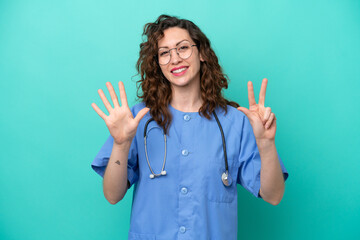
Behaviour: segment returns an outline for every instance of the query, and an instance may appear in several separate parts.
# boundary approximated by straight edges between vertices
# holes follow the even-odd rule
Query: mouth
[[[175,70],[172,70],[171,73],[176,76],[180,76],[184,74],[185,74],[189,67],[182,67]]]

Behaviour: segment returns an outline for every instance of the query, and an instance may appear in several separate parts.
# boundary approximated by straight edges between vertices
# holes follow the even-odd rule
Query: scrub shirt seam
[[[243,140],[243,130],[240,134],[240,146],[238,154],[239,157],[238,158],[239,160],[241,152],[242,148],[241,150],[241,144]],[[245,122],[243,117],[242,125],[242,129],[244,129],[244,124]],[[241,161],[240,164],[241,166]]]
[[[261,185],[260,173],[256,175],[256,178],[252,187],[253,196],[254,195],[256,195],[254,196],[259,197],[259,193]],[[255,173],[255,169],[254,167],[254,171]]]

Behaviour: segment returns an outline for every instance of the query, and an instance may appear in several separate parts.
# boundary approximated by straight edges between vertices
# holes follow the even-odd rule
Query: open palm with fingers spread
[[[136,133],[137,127],[140,121],[149,110],[149,108],[144,108],[138,112],[137,116],[134,118],[130,109],[128,105],[127,100],[126,94],[123,82],[119,81],[119,87],[120,97],[122,106],[119,105],[118,99],[113,87],[110,82],[107,82],[106,85],[110,94],[114,107],[113,108],[107,99],[103,91],[99,88],[98,92],[105,106],[109,113],[109,117],[94,103],[91,104],[93,108],[98,114],[105,122],[108,128],[111,135],[114,139],[114,142],[119,145],[126,142],[131,142]]]
[[[264,107],[265,100],[266,90],[268,80],[265,77],[262,82],[261,88],[259,96],[259,104],[256,103],[254,93],[253,86],[251,81],[248,82],[248,89],[249,109],[242,107],[238,107],[237,109],[243,112],[248,118],[253,129],[255,137],[258,140],[263,139],[274,140],[276,131],[276,118],[270,107]]]

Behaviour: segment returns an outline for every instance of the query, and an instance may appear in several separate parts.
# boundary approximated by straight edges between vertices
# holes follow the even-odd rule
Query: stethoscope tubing
[[[223,130],[219,120],[216,113],[215,112],[214,110],[213,112],[214,116],[219,127],[221,133],[223,148],[225,163],[225,168],[227,174],[228,172],[228,164],[226,148],[226,143]]]
[[[214,110],[213,113],[221,134],[223,148],[225,167],[225,171],[221,177],[223,182],[225,186],[230,186],[231,184],[231,178],[229,178],[229,173],[227,156],[226,147],[226,143],[224,134],[223,129],[218,118]],[[146,143],[147,135],[147,129],[150,122],[154,121],[154,118],[149,118],[151,119],[148,119],[144,127],[144,138],[145,152],[147,163],[151,172],[150,177],[151,178],[157,177],[162,175],[166,175],[165,167],[166,159],[166,134],[164,134],[165,151],[164,155],[164,159],[162,169],[160,174],[155,174],[151,167],[148,157],[147,148],[147,141]]]
[[[156,174],[152,169],[148,158],[147,143],[146,138],[147,140],[147,134],[146,136],[148,124],[155,119],[151,118],[146,122],[144,130],[144,137],[145,153],[147,162],[150,170],[152,174],[150,177],[151,178],[157,177],[162,175],[166,175],[166,171],[164,171],[165,167],[166,160],[167,142],[166,134],[164,134],[164,143],[165,147],[164,154],[164,159],[162,169],[160,173],[161,174]]]

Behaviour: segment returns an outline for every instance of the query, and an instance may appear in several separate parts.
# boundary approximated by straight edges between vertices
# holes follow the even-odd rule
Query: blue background
[[[360,163],[359,138],[360,42],[360,2],[355,0],[251,1],[90,1],[78,0],[48,1],[34,0],[30,1],[0,0],[0,136],[0,190],[0,239],[12,240],[83,239],[126,239],[130,220],[132,189],[118,205],[110,205],[102,194],[102,179],[92,171],[90,164],[109,134],[105,124],[91,107],[92,101],[105,110],[97,91],[101,87],[109,97],[104,82],[109,81],[117,88],[117,81],[124,80],[129,103],[135,104],[137,78],[135,68],[143,26],[163,13],[174,15],[191,20],[197,24],[209,38],[224,70],[230,79],[229,89],[225,91],[226,97],[248,107],[246,81],[253,81],[257,100],[261,82],[264,77],[269,79],[265,104],[276,114],[278,126],[276,137],[277,150],[290,174],[282,202],[276,207],[256,198],[239,186],[239,239],[353,239],[359,236],[360,195],[358,190]]]

